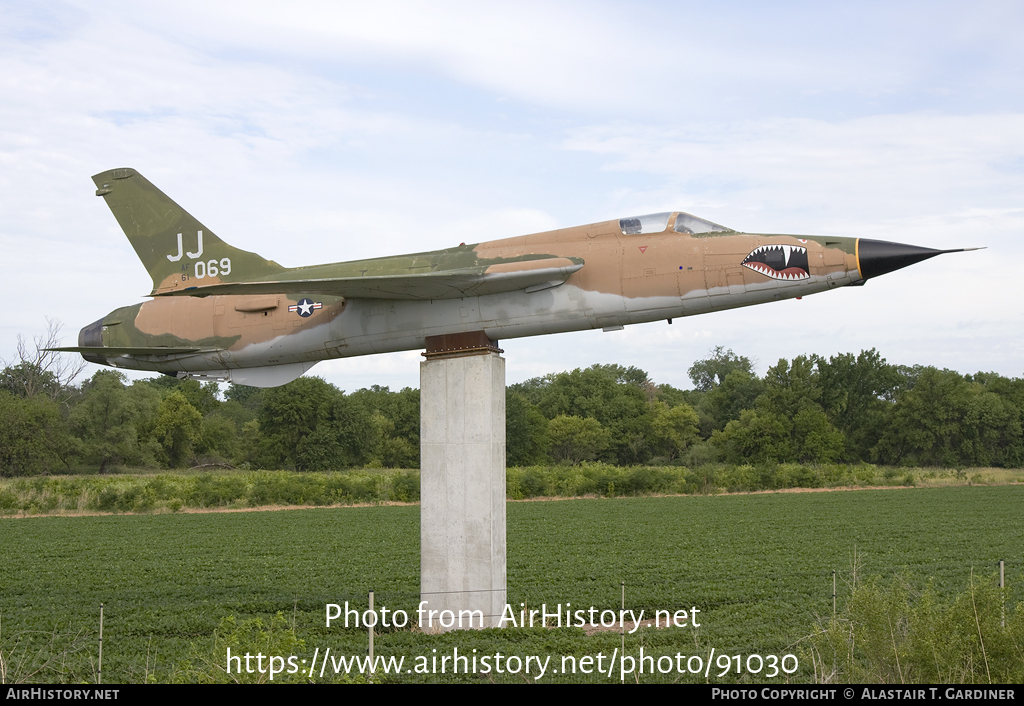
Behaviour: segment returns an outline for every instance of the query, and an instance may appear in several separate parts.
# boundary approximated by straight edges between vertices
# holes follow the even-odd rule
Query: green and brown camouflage
[[[91,362],[203,379],[217,379],[258,386],[280,385],[302,374],[320,360],[422,348],[429,337],[481,332],[490,340],[599,328],[614,330],[630,324],[675,318],[802,296],[863,281],[947,251],[858,238],[741,233],[682,212],[665,212],[408,255],[290,268],[227,244],[133,169],[114,169],[93,177],[99,195],[105,199],[154,282],[150,301],[118,309],[81,330],[76,350]]]

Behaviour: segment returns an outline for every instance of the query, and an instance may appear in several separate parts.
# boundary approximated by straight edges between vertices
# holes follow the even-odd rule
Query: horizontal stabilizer
[[[423,273],[331,278],[276,278],[272,281],[252,281],[236,283],[222,283],[170,292],[165,294],[198,296],[221,295],[247,295],[300,292],[311,294],[331,295],[349,298],[371,298],[409,300],[450,299],[509,292],[543,285],[556,286],[583,267],[584,263],[581,258],[552,257],[540,259],[485,265],[475,267]]]
[[[123,356],[174,356],[215,352],[220,349],[195,347],[164,347],[160,346],[148,347],[127,347],[79,346],[77,347],[65,347],[46,349],[44,350],[59,352],[72,352],[95,357],[107,358]]]

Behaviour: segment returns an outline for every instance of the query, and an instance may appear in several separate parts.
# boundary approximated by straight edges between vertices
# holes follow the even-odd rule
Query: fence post
[[[367,620],[368,638],[368,651],[370,663],[369,665],[368,680],[372,684],[374,661],[374,626],[376,623],[376,617],[374,617],[372,625]],[[369,612],[374,615],[374,592],[371,588],[368,595],[368,602]]]
[[[104,604],[101,602],[100,607],[99,636],[99,645],[97,671],[97,684],[102,684],[102,659],[103,637],[103,620]]]
[[[833,591],[832,595],[833,603],[833,620],[836,616],[836,570],[832,570],[832,587]]]
[[[999,583],[1001,602],[1001,627],[1005,628],[1005,593],[1004,570],[1005,562],[1001,558],[999,561]]]
[[[621,609],[620,616],[621,638],[621,654],[625,655],[625,623],[623,618],[625,610],[625,584],[624,580],[620,582],[621,588]]]

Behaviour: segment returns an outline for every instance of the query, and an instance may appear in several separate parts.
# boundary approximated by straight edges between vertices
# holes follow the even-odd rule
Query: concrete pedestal
[[[430,355],[421,365],[421,601],[419,623],[425,632],[498,626],[506,601],[505,360],[493,349]]]

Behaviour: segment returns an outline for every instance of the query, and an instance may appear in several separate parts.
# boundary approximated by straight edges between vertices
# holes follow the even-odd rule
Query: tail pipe
[[[99,319],[81,329],[79,333],[78,344],[81,347],[94,347],[99,348],[103,347],[103,319]],[[84,359],[90,362],[102,365],[107,365],[107,359],[95,355],[91,355],[83,352],[81,354]]]

